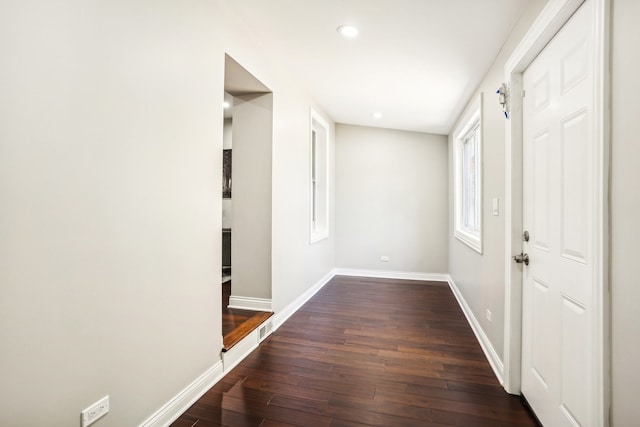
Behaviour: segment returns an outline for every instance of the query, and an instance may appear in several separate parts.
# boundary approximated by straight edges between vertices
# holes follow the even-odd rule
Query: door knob
[[[525,265],[529,265],[529,258],[528,254],[525,254],[521,253],[521,254],[513,256],[513,260],[517,263],[524,263]]]

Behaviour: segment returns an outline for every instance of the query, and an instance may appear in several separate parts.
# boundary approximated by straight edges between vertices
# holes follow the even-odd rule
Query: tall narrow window
[[[317,216],[317,178],[316,174],[317,168],[317,155],[316,151],[317,137],[317,133],[315,129],[312,129],[312,140],[311,153],[312,157],[311,162],[311,195],[311,205],[312,203],[311,211],[312,231],[317,230],[317,222],[316,224]]]
[[[329,203],[328,199],[329,191],[328,173],[329,163],[328,159],[329,141],[329,126],[318,114],[311,109],[310,158],[310,242],[312,243],[328,237],[328,233]]]
[[[454,177],[455,223],[454,236],[478,252],[482,254],[482,224],[481,195],[482,191],[481,144],[481,109],[482,99],[480,95],[471,106],[469,110],[454,133]]]

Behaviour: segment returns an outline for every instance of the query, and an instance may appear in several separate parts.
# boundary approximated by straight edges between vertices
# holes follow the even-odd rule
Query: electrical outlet
[[[489,322],[493,321],[492,320],[492,314],[490,310],[488,308],[486,311],[486,317]]]
[[[100,418],[107,414],[109,411],[109,396],[107,395],[81,412],[82,427],[86,427],[92,424]]]
[[[383,262],[389,262],[389,258],[388,256],[384,256],[384,255],[380,257],[380,261]]]

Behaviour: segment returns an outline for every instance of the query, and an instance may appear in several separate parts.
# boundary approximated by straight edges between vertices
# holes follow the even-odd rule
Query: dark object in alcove
[[[232,149],[223,149],[223,169],[222,192],[222,197],[229,200],[232,196],[231,187],[232,165]]]
[[[231,276],[231,232],[232,232],[230,228],[223,228],[222,231],[222,276]]]

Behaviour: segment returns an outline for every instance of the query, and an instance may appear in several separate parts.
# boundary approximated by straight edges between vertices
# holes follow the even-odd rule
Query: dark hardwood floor
[[[344,277],[338,276],[329,283],[242,362],[174,422],[173,427],[246,426],[331,426],[335,427],[378,426],[536,426],[518,397],[508,395],[499,384],[454,297],[445,283]]]

